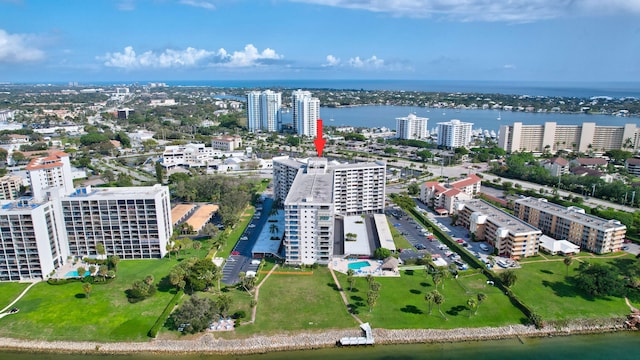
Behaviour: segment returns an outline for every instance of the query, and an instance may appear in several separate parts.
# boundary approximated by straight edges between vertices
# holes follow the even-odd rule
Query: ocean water
[[[170,86],[208,86],[220,88],[237,88],[326,89],[378,90],[444,92],[449,92],[526,95],[535,96],[588,98],[596,96],[607,96],[615,98],[631,97],[640,98],[640,82],[546,82],[524,81],[464,81],[442,80],[284,80],[212,80],[190,81],[164,81]],[[146,84],[144,80],[139,84]]]
[[[182,360],[224,360],[228,359],[247,360],[307,359],[312,360],[361,360],[427,359],[474,360],[497,360],[516,359],[521,360],[574,359],[587,360],[606,359],[625,360],[637,359],[640,351],[640,332],[623,332],[593,335],[559,336],[547,338],[530,338],[487,341],[433,344],[387,345],[378,345],[366,347],[332,348],[312,350],[276,352],[252,355],[230,356],[195,354],[168,355],[148,354],[122,355],[88,355],[58,354],[0,351],[0,360],[94,360],[107,358],[117,360],[166,360],[178,358]]]

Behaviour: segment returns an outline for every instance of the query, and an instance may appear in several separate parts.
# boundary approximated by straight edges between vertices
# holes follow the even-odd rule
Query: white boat
[[[501,120],[501,112],[499,112],[499,114],[497,118],[497,120]]]

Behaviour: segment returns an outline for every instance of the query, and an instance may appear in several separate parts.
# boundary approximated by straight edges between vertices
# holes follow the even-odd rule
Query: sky
[[[0,82],[136,81],[318,79],[532,81],[561,82],[597,82],[640,81],[640,0],[172,0],[0,0]]]

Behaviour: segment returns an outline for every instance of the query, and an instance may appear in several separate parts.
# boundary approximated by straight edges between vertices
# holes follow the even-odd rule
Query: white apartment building
[[[458,215],[457,224],[465,227],[478,241],[486,241],[496,249],[499,256],[503,256],[518,259],[537,255],[539,248],[539,240],[543,232],[520,219],[507,213],[480,199],[473,199],[465,201],[458,206]]]
[[[626,234],[626,226],[616,220],[607,220],[590,214],[586,214],[584,209],[577,207],[566,207],[549,202],[543,198],[528,197],[514,201],[514,214],[519,218],[540,229],[547,235],[560,240],[567,240],[583,249],[600,254],[620,251]]]
[[[61,199],[61,203],[70,254],[84,256],[97,256],[96,245],[102,242],[108,255],[117,255],[122,259],[138,259],[161,258],[167,253],[166,246],[172,232],[170,197],[168,187],[157,185],[144,187],[104,188],[94,189],[90,187],[78,189],[72,194]]]
[[[12,175],[6,175],[0,178],[0,200],[14,200],[19,192],[20,188],[22,184],[22,178],[18,176]]]
[[[335,217],[373,213],[382,213],[384,209],[386,164],[381,162],[348,164],[331,163],[325,158],[311,158],[304,162],[289,158],[274,158],[274,192],[277,199],[284,199],[285,211],[285,258],[287,263],[300,264],[327,263],[333,254],[333,237]]]
[[[406,117],[402,117],[396,118],[396,134],[397,138],[410,140],[413,139],[425,139],[429,137],[427,125],[429,119],[422,117],[418,117],[414,114],[410,114]]]
[[[56,218],[54,214],[54,205],[49,201],[35,201],[31,199],[23,199],[16,201],[2,201],[0,207],[0,281],[23,281],[45,279],[56,269],[64,264],[69,254],[66,240],[60,226],[56,225]]]
[[[317,129],[317,120],[320,119],[320,102],[318,98],[312,97],[311,92],[307,91],[297,90],[292,92],[292,117],[294,130],[297,134],[311,137],[315,137]]]
[[[0,122],[7,122],[14,119],[15,111],[13,110],[3,109],[5,110],[0,110]]]
[[[333,241],[334,215],[331,189],[333,181],[332,175],[327,172],[326,159],[318,159],[310,160],[309,165],[306,169],[300,169],[293,183],[290,191],[284,203],[285,209],[285,245],[286,263],[294,265],[310,265],[315,263],[328,264],[333,254]]]
[[[543,125],[524,125],[520,122],[514,122],[513,125],[501,125],[498,140],[498,145],[509,153],[520,151],[542,152],[548,149],[552,152],[563,150],[575,151],[585,153],[589,151],[604,152],[611,150],[619,150],[636,151],[640,146],[640,129],[634,124],[626,124],[622,126],[598,126],[592,122],[586,122],[581,125],[559,125],[554,122],[547,122]]]
[[[73,178],[71,172],[71,166],[68,154],[60,151],[51,151],[48,156],[34,159],[26,166],[29,177],[34,198],[39,199],[45,199],[45,191],[52,188],[61,188],[65,195],[73,192]]]
[[[247,112],[248,128],[250,132],[257,132],[262,131],[275,132],[280,130],[281,126],[281,93],[268,90],[260,92],[258,91],[252,91],[247,94]]]
[[[437,145],[447,148],[452,148],[465,147],[469,145],[471,141],[473,123],[462,122],[456,119],[450,120],[452,121],[438,123],[438,130]]]
[[[166,245],[172,233],[170,201],[168,186],[108,188],[92,189],[91,187],[68,190],[71,179],[67,153],[53,152],[46,157],[35,159],[28,170],[34,197],[0,202],[0,281],[10,281],[47,278],[54,270],[63,265],[68,256],[96,256],[96,244],[101,243],[105,246],[107,255],[117,255],[124,259],[160,258],[166,254]],[[54,168],[58,173],[48,171]]]

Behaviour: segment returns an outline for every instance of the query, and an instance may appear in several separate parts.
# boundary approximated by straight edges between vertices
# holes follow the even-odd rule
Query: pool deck
[[[329,267],[336,271],[341,273],[346,274],[348,270],[348,264],[356,262],[369,262],[370,265],[363,267],[358,270],[354,269],[355,273],[354,276],[365,276],[370,275],[378,277],[384,276],[387,277],[398,277],[400,276],[399,272],[390,271],[381,269],[382,261],[369,259],[347,260],[342,258],[334,257],[329,263]]]

